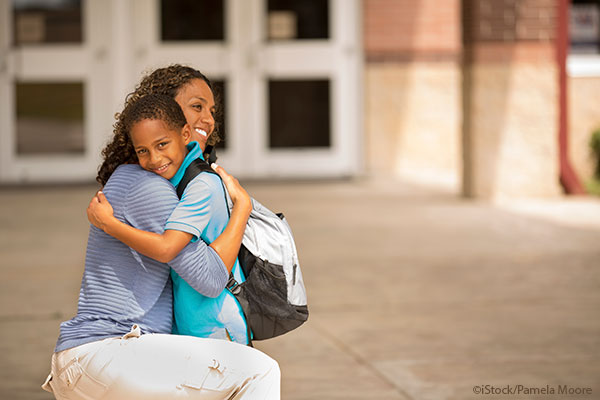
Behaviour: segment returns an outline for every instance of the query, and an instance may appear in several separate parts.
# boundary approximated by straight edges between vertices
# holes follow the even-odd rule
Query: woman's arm
[[[140,230],[122,222],[113,216],[113,209],[103,193],[100,190],[91,201],[87,209],[88,220],[95,226],[142,254],[161,262],[167,263],[173,259],[185,246],[191,240],[192,235],[186,232],[171,230],[167,230],[160,234]]]
[[[160,234],[140,230],[122,222],[113,216],[113,208],[100,190],[93,198],[87,210],[88,219],[92,224],[142,254],[161,262],[169,262],[179,253],[192,238],[190,233],[177,230],[167,230]],[[222,167],[213,164],[213,168],[221,177],[229,193],[234,205],[228,224],[222,234],[210,244],[222,260],[229,273],[234,265],[238,254],[247,221],[252,208],[250,197],[240,184],[237,179],[228,174]]]

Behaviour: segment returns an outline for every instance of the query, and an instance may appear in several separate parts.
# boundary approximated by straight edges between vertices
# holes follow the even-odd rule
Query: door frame
[[[173,63],[187,64],[199,69],[212,79],[224,79],[226,83],[226,122],[228,148],[219,151],[219,163],[240,178],[292,177],[335,177],[356,175],[362,167],[360,152],[363,121],[362,92],[361,0],[330,0],[330,38],[326,40],[308,40],[284,42],[268,42],[264,40],[266,0],[225,0],[225,40],[188,43],[160,43],[160,0],[134,0],[136,13],[134,36],[135,72],[138,77],[145,71]],[[267,94],[269,78],[296,79],[326,78],[330,80],[331,144],[330,148],[268,149],[268,101]]]
[[[360,0],[330,0],[330,38],[326,40],[304,40],[293,42],[268,42],[264,40],[266,0],[225,0],[225,38],[224,42],[160,43],[160,0],[82,0],[84,36],[84,43],[75,45],[32,45],[14,49],[12,45],[12,6],[10,0],[0,0],[0,144],[0,182],[54,182],[87,181],[94,179],[100,160],[100,151],[111,138],[114,114],[122,109],[126,95],[131,92],[143,74],[154,68],[174,63],[184,63],[198,68],[209,77],[226,80],[226,122],[228,148],[219,152],[219,163],[240,178],[344,177],[357,175],[362,169],[363,93],[362,69],[362,4]],[[81,81],[84,85],[84,153],[80,155],[16,155],[15,136],[16,128],[14,82],[19,81]],[[330,80],[331,146],[327,148],[268,149],[268,82],[269,78],[294,79],[326,78]]]
[[[87,0],[82,0],[82,14],[83,40],[81,44],[57,44],[27,45],[16,48],[12,46],[12,6],[10,0],[0,0],[0,24],[3,28],[0,45],[0,182],[33,182],[88,181],[95,176],[104,131],[111,125],[109,103],[110,89],[105,82],[111,80],[107,63],[109,59],[110,36],[105,34],[106,26],[107,3]],[[65,154],[21,155],[17,154],[16,137],[16,104],[14,83],[18,82],[82,82],[84,87],[84,119],[83,123],[84,153],[75,155]]]

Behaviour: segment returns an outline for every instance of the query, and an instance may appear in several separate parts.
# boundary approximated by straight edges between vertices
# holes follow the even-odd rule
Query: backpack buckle
[[[226,288],[234,295],[240,292],[239,284],[236,280],[233,275],[230,275],[230,277],[226,285]]]

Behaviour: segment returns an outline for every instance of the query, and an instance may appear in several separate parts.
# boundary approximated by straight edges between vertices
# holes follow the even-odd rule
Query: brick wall
[[[554,60],[555,54],[555,48],[554,41],[556,36],[557,22],[557,0],[464,0],[463,7],[463,35],[465,46],[465,55],[467,60],[473,62],[523,62],[544,63]]]
[[[463,24],[464,62],[462,71],[463,121],[463,193],[469,196],[485,198],[543,196],[553,196],[561,193],[558,181],[558,127],[559,95],[556,47],[558,0],[463,0]]]
[[[499,41],[552,41],[556,33],[556,0],[464,0],[464,36],[466,42]]]
[[[420,182],[442,180],[454,187],[461,186],[464,194],[483,198],[554,195],[559,193],[557,164],[558,92],[556,54],[557,0],[364,0],[364,48],[366,56],[365,94],[367,107],[365,144],[370,171],[392,172],[401,177],[415,178]]]
[[[460,32],[460,0],[364,0],[363,4],[364,10],[364,45],[367,61],[412,60],[446,59],[456,57],[460,50],[461,45]]]
[[[366,128],[365,147],[367,155],[367,166],[370,171],[380,173],[389,173],[422,183],[442,184],[458,192],[460,172],[460,72],[461,46],[460,0],[364,0],[364,49],[366,56],[365,78]]]

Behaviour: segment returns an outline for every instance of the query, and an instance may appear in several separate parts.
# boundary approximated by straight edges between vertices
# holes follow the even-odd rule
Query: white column
[[[10,50],[10,42],[12,26],[11,9],[11,5],[9,0],[0,0],[0,181],[7,181],[9,177],[10,165],[13,157],[14,147],[14,134],[15,130],[14,121],[14,95],[12,85],[12,78]]]

